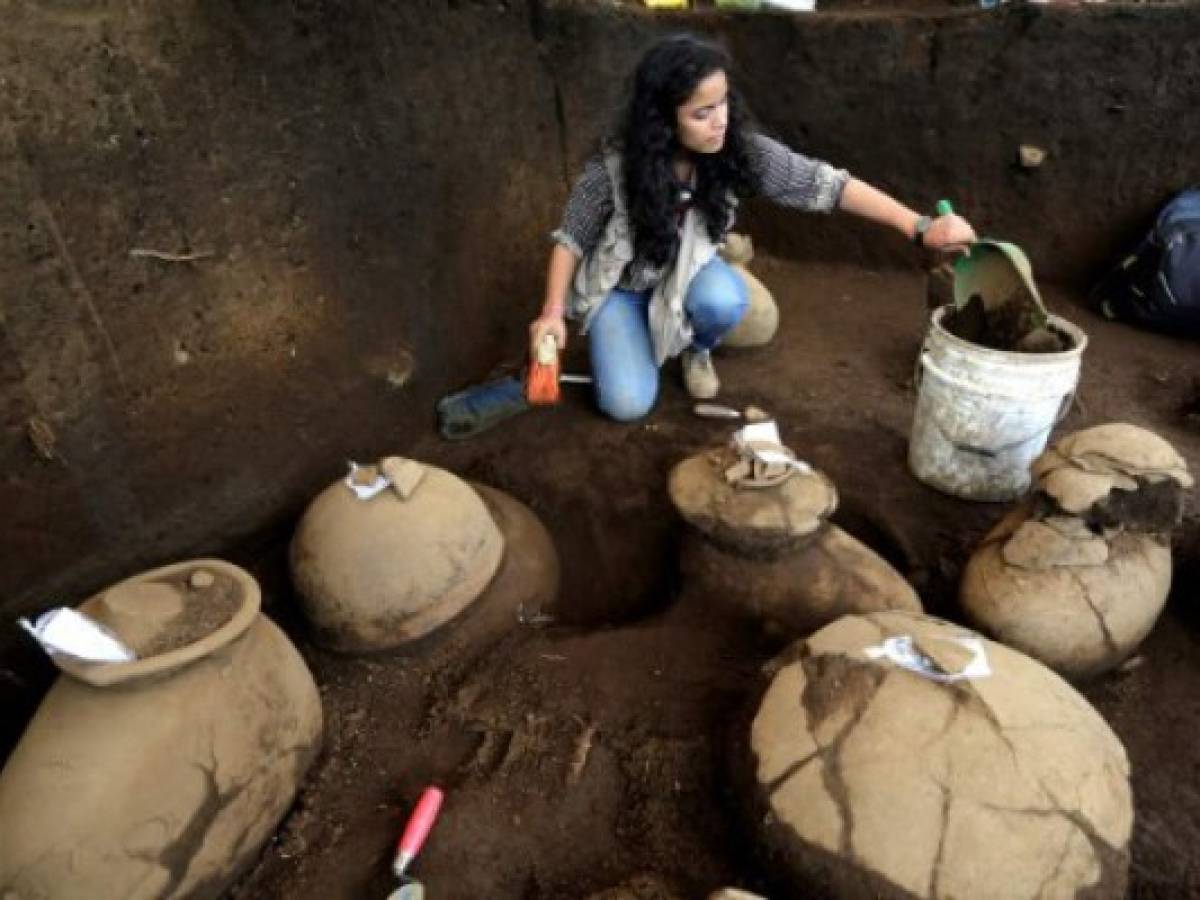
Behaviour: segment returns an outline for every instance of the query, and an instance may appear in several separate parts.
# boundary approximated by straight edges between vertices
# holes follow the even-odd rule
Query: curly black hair
[[[631,221],[637,255],[656,266],[664,266],[675,254],[677,239],[677,190],[671,162],[681,149],[676,130],[677,108],[686,102],[701,81],[716,72],[730,73],[731,57],[721,46],[694,34],[680,33],[659,40],[646,51],[635,70],[627,101],[612,138],[622,155],[625,198]],[[753,184],[746,145],[750,116],[744,102],[730,84],[726,140],[719,153],[691,155],[697,172],[693,202],[714,241],[721,239],[731,216],[730,190],[738,196],[747,193]]]

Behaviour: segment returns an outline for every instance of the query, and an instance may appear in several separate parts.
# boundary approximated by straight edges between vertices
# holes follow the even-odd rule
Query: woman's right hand
[[[560,351],[566,348],[567,342],[567,330],[563,313],[559,311],[545,311],[529,325],[531,351],[535,352],[543,337],[548,333],[554,337]]]

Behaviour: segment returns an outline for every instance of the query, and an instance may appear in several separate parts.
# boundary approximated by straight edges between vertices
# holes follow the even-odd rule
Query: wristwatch
[[[931,217],[927,215],[921,215],[916,221],[914,226],[913,243],[920,247],[924,247],[924,238],[933,221]]]

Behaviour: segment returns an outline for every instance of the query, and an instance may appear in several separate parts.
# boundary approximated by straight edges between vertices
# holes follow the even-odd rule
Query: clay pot
[[[754,559],[727,552],[694,532],[685,536],[681,553],[681,571],[686,585],[724,606],[763,623],[769,631],[792,639],[808,634],[846,614],[894,609],[921,612],[923,607],[914,589],[894,568],[865,545],[835,525],[826,522],[801,548],[774,559]]]
[[[831,481],[818,470],[794,473],[778,484],[748,488],[725,477],[738,455],[729,447],[689,457],[671,471],[668,487],[672,502],[691,528],[683,541],[679,565],[688,591],[762,623],[768,631],[790,639],[803,636],[845,614],[892,609],[922,611],[920,600],[908,582],[888,563],[863,544],[827,520],[837,507],[837,492]]]
[[[81,604],[80,610],[102,622],[140,654],[136,662],[102,665],[69,665],[47,695],[0,776],[0,896],[65,900],[154,900],[218,897],[256,857],[293,800],[299,783],[318,752],[322,726],[321,700],[307,667],[285,635],[261,613],[257,582],[235,566],[216,560],[198,560],[157,569],[121,583]]]
[[[760,558],[775,558],[801,547],[837,507],[837,492],[831,481],[821,472],[814,470],[794,474],[774,487],[746,489],[729,482],[723,474],[738,458],[730,448],[721,448],[690,457],[677,464],[668,477],[668,490],[673,504],[683,519],[713,543],[735,554]]]
[[[753,247],[750,237],[731,233],[721,251],[721,255],[745,282],[749,300],[749,306],[741,321],[725,335],[721,346],[736,348],[749,348],[762,346],[770,342],[777,332],[779,321],[779,310],[771,292],[747,267],[753,256]]]
[[[303,515],[291,545],[291,576],[319,644],[345,653],[390,649],[422,637],[452,619],[480,595],[496,573],[504,553],[504,539],[478,493],[458,477],[434,466],[422,466],[423,474],[407,498],[391,488],[363,501],[340,479],[319,495]]]
[[[1075,517],[1056,517],[1036,522],[1027,505],[1012,512],[986,537],[965,568],[960,589],[960,601],[969,621],[984,632],[1040,661],[1066,677],[1077,680],[1092,677],[1115,668],[1130,656],[1152,629],[1165,604],[1170,589],[1172,570],[1170,549],[1159,535],[1123,531],[1104,537],[1092,534]]]
[[[906,637],[937,673],[960,674],[972,652],[959,643],[963,629],[925,615],[890,612],[845,617],[790,648],[778,661],[750,730],[747,782],[752,799],[749,819],[788,890],[780,896],[809,896],[814,884],[830,896],[892,898],[1022,898],[1063,897],[1122,898],[1126,889],[1133,810],[1127,755],[1118,738],[1094,709],[1062,679],[1035,661],[1002,645],[981,639],[990,675],[945,683],[906,669],[876,652],[890,639]]]
[[[537,622],[543,617],[552,615],[560,584],[560,566],[557,551],[549,532],[532,511],[507,493],[473,481],[472,486],[479,494],[504,538],[504,556],[495,576],[485,589],[445,631],[448,646],[456,653],[468,653],[494,644],[522,622]]]
[[[1115,668],[1134,652],[1153,627],[1167,600],[1172,574],[1169,531],[1181,521],[1186,491],[1194,484],[1185,461],[1166,440],[1145,429],[1125,423],[1108,423],[1063,436],[1031,464],[1036,487],[1028,500],[1003,519],[984,540],[965,567],[959,598],[967,617],[978,628],[1073,679],[1085,679]]]
[[[1066,435],[1038,457],[1031,466],[1038,494],[1053,510],[1078,517],[1097,530],[1118,527],[1122,529],[1149,532],[1167,532],[1182,521],[1186,493],[1194,484],[1186,462],[1167,441],[1150,431],[1127,423],[1109,423]]]

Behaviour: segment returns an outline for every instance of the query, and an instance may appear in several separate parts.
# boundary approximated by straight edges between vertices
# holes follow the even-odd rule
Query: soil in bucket
[[[1034,283],[1032,268],[1023,251],[1014,244],[983,238],[973,246],[969,254],[957,260],[951,270],[954,307],[941,323],[955,337],[986,348],[1010,352],[1053,353],[1072,349],[1075,343],[1065,332],[1051,324],[1051,317]]]
[[[944,319],[943,324],[955,336],[972,343],[992,349],[1020,352],[1045,353],[1061,352],[1074,346],[1071,337],[1048,322],[1046,310],[1036,298],[1024,288],[1019,287],[998,301],[986,304],[981,294],[972,294],[964,306],[954,310]]]

